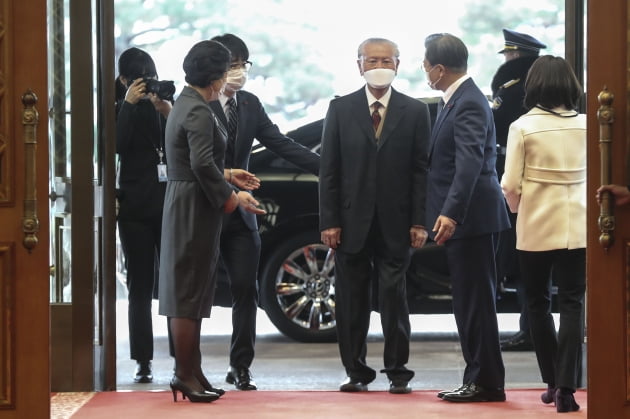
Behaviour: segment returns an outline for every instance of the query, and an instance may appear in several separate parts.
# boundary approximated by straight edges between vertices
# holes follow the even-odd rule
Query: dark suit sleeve
[[[411,221],[412,225],[425,225],[425,209],[427,185],[428,151],[428,145],[430,136],[431,124],[428,106],[421,102],[420,104],[416,122],[416,127],[414,137],[414,157],[412,169],[412,206]]]
[[[322,139],[320,168],[319,173],[319,203],[320,231],[336,227],[341,227],[340,211],[340,150],[338,120],[333,101],[330,106],[324,121]]]
[[[258,118],[257,116],[258,125],[256,131],[256,139],[268,149],[280,157],[290,162],[296,166],[313,174],[318,176],[320,163],[318,154],[311,151],[307,148],[296,142],[292,139],[281,133],[279,129],[269,118],[261,104],[259,102],[258,107]]]

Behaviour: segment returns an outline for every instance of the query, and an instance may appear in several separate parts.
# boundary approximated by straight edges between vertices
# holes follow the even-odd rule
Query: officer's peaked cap
[[[546,48],[546,45],[542,43],[530,35],[503,28],[503,33],[505,41],[504,48],[497,53],[503,53],[511,51],[517,51],[519,50],[539,53],[540,49]]]

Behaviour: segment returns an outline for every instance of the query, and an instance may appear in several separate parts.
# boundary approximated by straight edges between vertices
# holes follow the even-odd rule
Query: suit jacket
[[[439,112],[432,132],[429,159],[426,226],[432,239],[435,235],[431,230],[439,215],[444,215],[455,220],[458,225],[452,238],[456,239],[501,231],[510,227],[506,206],[495,169],[496,153],[495,127],[491,110],[486,98],[471,78],[467,79],[458,88],[451,97],[445,107]]]
[[[311,173],[317,175],[319,171],[319,155],[315,153],[281,133],[278,127],[270,120],[257,96],[249,92],[240,90],[236,94],[238,120],[236,142],[234,146],[234,161],[233,167],[248,170],[249,160],[254,139],[279,156],[299,167]],[[239,206],[237,210],[243,218],[247,226],[253,231],[258,230],[256,215],[246,211]],[[227,128],[227,118],[219,101],[212,101],[209,106]]]
[[[506,170],[501,180],[503,190],[511,211],[519,213],[516,228],[517,238],[516,247],[521,250],[536,251],[582,248],[586,247],[586,115],[562,118],[537,108],[534,108],[510,125],[506,159]],[[575,113],[556,109],[556,111],[569,116]]]
[[[427,148],[430,131],[430,119],[427,105],[418,100],[402,94],[393,89],[383,122],[380,140],[377,145],[365,89],[363,88],[355,92],[331,101],[324,123],[322,142],[319,189],[320,209],[320,230],[336,227],[342,227],[340,250],[350,253],[357,253],[364,245],[374,216],[377,215],[387,246],[397,252],[407,252],[410,246],[409,230],[412,225],[424,225],[424,205],[426,185]]]
[[[224,179],[223,168],[226,132],[211,110],[203,97],[191,87],[185,86],[178,97],[168,118],[166,129],[166,152],[169,158],[168,181],[165,198],[162,228],[159,284],[160,314],[172,317],[184,317],[196,319],[209,317],[214,295],[219,245],[224,205],[234,191]]]

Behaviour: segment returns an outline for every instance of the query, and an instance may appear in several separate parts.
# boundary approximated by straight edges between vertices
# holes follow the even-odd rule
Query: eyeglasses
[[[253,64],[253,63],[249,61],[246,61],[242,62],[234,62],[230,64],[230,70],[242,69],[246,71],[250,70]]]

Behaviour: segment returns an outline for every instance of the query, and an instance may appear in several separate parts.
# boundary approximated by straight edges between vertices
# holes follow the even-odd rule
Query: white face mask
[[[437,67],[435,66],[428,71],[425,71],[425,76],[427,80],[427,83],[431,89],[436,90],[438,90],[436,86],[442,78],[441,74],[440,76],[436,81],[432,82],[431,83],[430,77],[430,73]]]
[[[368,85],[374,88],[385,88],[389,86],[393,81],[395,77],[396,73],[394,69],[381,68],[378,68],[367,71],[364,71],[363,75]]]
[[[245,84],[247,80],[248,76],[248,72],[241,68],[229,70],[227,74],[227,79],[225,89],[230,91],[235,92],[241,89]]]

